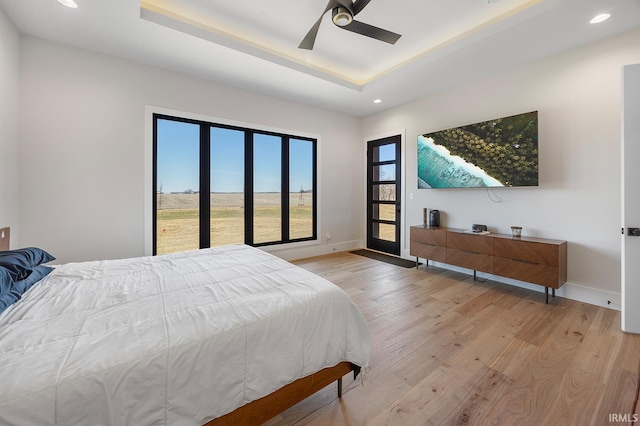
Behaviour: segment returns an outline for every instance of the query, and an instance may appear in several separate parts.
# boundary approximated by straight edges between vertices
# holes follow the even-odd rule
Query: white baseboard
[[[562,286],[560,290],[564,290],[564,297],[574,300],[621,311],[621,293],[612,292],[594,288],[582,286],[578,284],[571,283],[567,283]]]
[[[555,292],[556,296],[563,297],[577,301],[620,311],[621,309],[621,294],[594,288],[588,287],[573,283],[568,282]],[[545,290],[543,286],[528,283],[485,273],[479,272],[478,275],[482,280],[487,279],[543,293]],[[437,262],[430,262],[430,264],[441,268],[469,274],[474,274],[471,270]],[[410,260],[415,260],[415,257],[405,257]]]

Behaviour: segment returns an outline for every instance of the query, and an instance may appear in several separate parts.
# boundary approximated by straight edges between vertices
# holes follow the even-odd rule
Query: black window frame
[[[153,185],[152,198],[153,212],[152,225],[153,255],[157,255],[157,218],[158,170],[157,165],[158,143],[158,120],[167,120],[192,124],[200,126],[199,197],[199,242],[200,248],[207,248],[211,246],[210,233],[210,197],[211,193],[210,182],[211,128],[219,128],[244,132],[244,160],[245,165],[244,176],[244,239],[246,244],[256,247],[287,244],[308,241],[314,241],[318,239],[318,180],[317,172],[318,152],[318,142],[316,138],[305,136],[237,126],[181,117],[158,113],[152,115],[153,126]],[[254,213],[254,205],[253,201],[254,189],[253,179],[254,151],[254,134],[280,137],[282,154],[281,169],[281,211],[282,231],[280,240],[260,243],[253,243]],[[289,198],[290,190],[289,185],[290,167],[289,148],[291,139],[307,141],[312,142],[312,236],[301,238],[290,239],[290,207]]]

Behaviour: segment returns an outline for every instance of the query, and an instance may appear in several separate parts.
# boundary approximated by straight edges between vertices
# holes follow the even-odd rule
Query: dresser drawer
[[[494,269],[493,274],[531,283],[537,284],[558,289],[564,281],[559,274],[559,267],[548,265],[498,257],[494,257],[493,262]]]
[[[462,250],[447,248],[446,252],[447,254],[446,259],[446,263],[466,268],[489,273],[493,273],[493,258],[490,254],[480,253]]]
[[[412,227],[410,229],[410,242],[417,242],[442,247],[446,247],[447,241],[447,233],[445,230],[436,228]]]
[[[462,250],[490,255],[492,255],[494,250],[493,242],[494,238],[489,238],[482,235],[475,235],[466,233],[454,232],[448,232],[447,237],[447,248]]]
[[[410,255],[416,257],[441,262],[446,262],[446,248],[438,246],[416,242],[412,240],[410,246]]]
[[[548,265],[555,266],[559,266],[561,245],[533,242],[525,240],[510,239],[504,238],[494,238],[494,255],[501,257]]]

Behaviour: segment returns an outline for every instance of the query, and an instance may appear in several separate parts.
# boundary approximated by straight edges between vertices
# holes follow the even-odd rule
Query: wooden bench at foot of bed
[[[341,362],[335,366],[326,368],[306,377],[296,380],[271,394],[240,407],[234,411],[223,416],[210,421],[204,426],[235,425],[260,425],[313,394],[336,380],[338,384],[338,395],[340,399],[342,392],[342,377],[352,371],[357,371],[358,367],[348,362]]]

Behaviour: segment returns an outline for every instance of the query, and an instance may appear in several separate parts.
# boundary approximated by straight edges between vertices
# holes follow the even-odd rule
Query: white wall
[[[18,166],[19,160],[18,113],[19,106],[20,58],[20,40],[19,33],[0,8],[0,162],[0,227],[8,226],[12,227],[11,234],[12,246],[18,246],[19,236],[19,170]]]
[[[21,150],[20,194],[22,245],[40,245],[52,252],[62,262],[139,256],[144,254],[145,190],[145,109],[148,105],[243,122],[320,135],[320,182],[321,188],[320,235],[331,234],[330,244],[280,251],[284,258],[297,257],[360,246],[362,239],[360,206],[365,202],[360,178],[364,173],[360,155],[360,120],[355,117],[310,107],[111,57],[93,53],[23,35],[22,44],[21,116],[20,120]]]
[[[568,240],[568,283],[557,294],[606,306],[609,299],[619,310],[620,296],[620,217],[621,213],[620,178],[620,78],[622,65],[640,62],[640,31],[634,31],[608,40],[520,67],[367,117],[363,121],[364,137],[399,128],[406,128],[406,200],[408,224],[421,224],[422,207],[439,208],[444,214],[444,226],[468,228],[474,223],[487,224],[492,232],[509,233],[511,224],[523,226],[523,235]],[[507,188],[494,190],[503,202],[495,204],[482,189],[432,190],[417,189],[416,135],[524,112],[539,110],[539,148],[540,186],[536,188]]]

